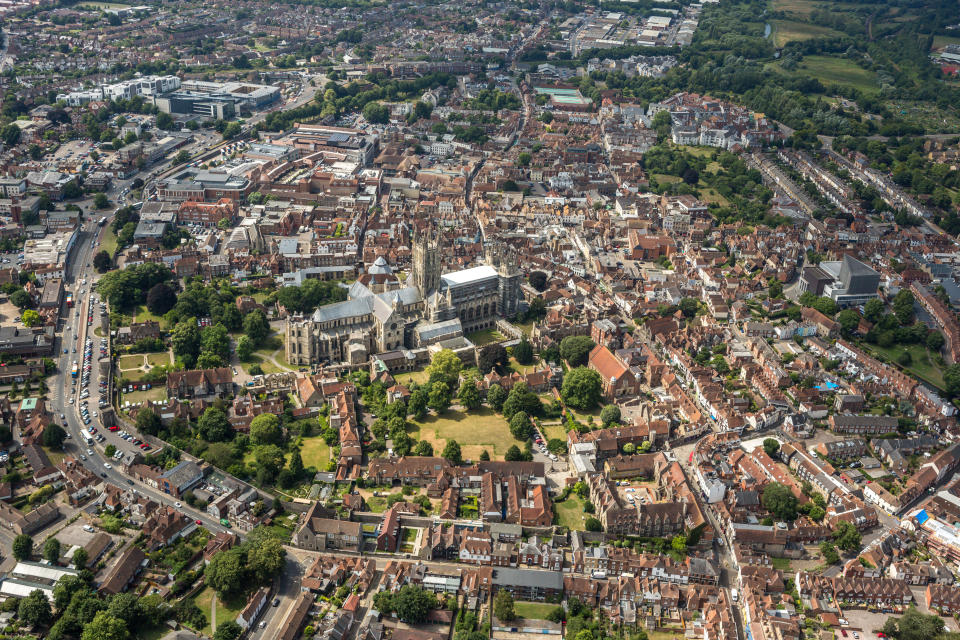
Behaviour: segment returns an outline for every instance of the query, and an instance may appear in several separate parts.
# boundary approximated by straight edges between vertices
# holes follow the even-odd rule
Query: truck
[[[66,295],[66,304],[68,308],[72,308],[74,304],[73,294],[69,292]]]
[[[79,371],[78,362],[74,361],[72,365],[71,371],[71,375],[75,380],[78,376]]]
[[[732,589],[731,592],[731,598],[733,602],[738,602],[738,598],[739,594],[737,589]]]

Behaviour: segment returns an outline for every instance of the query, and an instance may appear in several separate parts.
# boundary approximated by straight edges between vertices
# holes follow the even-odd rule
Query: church
[[[432,343],[432,337],[450,337],[494,327],[498,317],[512,316],[519,310],[521,277],[515,252],[505,244],[493,243],[485,251],[487,264],[442,275],[442,248],[436,234],[427,232],[415,236],[412,251],[412,267],[408,284],[404,285],[383,258],[379,258],[349,289],[347,300],[321,307],[308,317],[292,316],[287,318],[285,329],[286,359],[294,366],[330,365],[341,363],[362,364],[378,353],[425,347]]]

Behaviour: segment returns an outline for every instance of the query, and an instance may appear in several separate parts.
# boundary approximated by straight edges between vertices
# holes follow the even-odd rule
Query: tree
[[[112,266],[112,260],[109,254],[104,249],[96,253],[93,259],[93,266],[97,272],[103,274],[110,270]]]
[[[621,419],[621,410],[616,404],[609,404],[603,408],[600,415],[601,423],[606,427],[620,423]]]
[[[165,314],[177,304],[177,297],[175,291],[165,283],[158,283],[151,288],[147,293],[146,302],[147,307],[150,312],[159,316]]]
[[[130,637],[130,633],[124,621],[103,611],[97,613],[93,620],[83,628],[82,640],[126,640]]]
[[[59,561],[61,553],[61,546],[59,540],[52,536],[45,541],[43,548],[43,558],[52,564],[57,564]]]
[[[9,298],[10,302],[19,309],[26,309],[33,306],[33,301],[29,294],[25,290],[21,288],[12,293]]]
[[[492,343],[477,350],[477,367],[481,373],[488,373],[493,369],[502,369],[508,365],[509,359],[506,349],[501,343]]]
[[[33,544],[33,540],[29,535],[23,534],[19,534],[14,540],[12,544],[12,551],[14,558],[21,561],[28,560],[32,554]]]
[[[437,380],[446,383],[449,389],[456,386],[462,366],[460,358],[450,349],[440,349],[433,357],[426,371],[432,380]]]
[[[292,473],[295,480],[300,478],[304,472],[304,466],[300,450],[295,448],[291,453],[288,465],[288,469]]]
[[[280,444],[282,439],[282,433],[280,419],[277,415],[269,413],[266,413],[255,416],[250,424],[250,442],[255,445]]]
[[[894,313],[901,325],[906,326],[912,324],[914,316],[914,304],[915,300],[912,292],[908,289],[901,289],[894,298],[892,305]]]
[[[860,317],[856,310],[852,309],[844,309],[837,314],[836,320],[841,326],[842,331],[846,335],[852,334],[857,328],[860,321]]]
[[[95,195],[93,202],[95,208],[100,209],[104,209],[108,207],[110,203],[108,198],[104,192],[100,192]]]
[[[66,575],[60,578],[54,586],[53,593],[55,606],[58,612],[63,612],[68,606],[76,593],[83,591],[89,591],[89,586],[85,580],[80,575]],[[82,550],[81,547],[78,551]]]
[[[388,108],[376,101],[371,101],[366,104],[362,111],[363,116],[370,124],[385,124],[389,122],[390,114]]]
[[[821,554],[824,560],[828,564],[836,564],[840,559],[834,544],[828,540],[821,543],[820,548]]]
[[[851,552],[858,550],[861,545],[861,535],[854,525],[845,521],[839,521],[833,533],[833,538],[836,543],[838,548],[844,551]]]
[[[67,434],[58,424],[51,423],[44,429],[42,439],[44,446],[57,450],[62,450],[64,440],[66,439]]]
[[[227,551],[215,554],[205,569],[204,574],[206,582],[223,597],[229,597],[242,592],[246,587],[247,572],[246,559],[241,548],[236,547]]]
[[[11,123],[4,127],[1,133],[5,146],[10,147],[16,146],[20,140],[21,136],[21,130],[16,124]]]
[[[423,387],[418,387],[411,392],[410,400],[408,404],[408,409],[413,417],[418,420],[422,420],[426,415],[428,407],[429,398],[429,394],[427,389]]]
[[[797,499],[786,485],[776,482],[769,484],[764,488],[761,501],[764,508],[768,510],[776,519],[784,521],[791,521],[795,519],[797,514]]]
[[[157,435],[160,431],[162,427],[162,423],[159,417],[149,408],[142,408],[137,412],[136,425],[138,431],[150,435]]]
[[[763,447],[765,451],[768,455],[772,457],[779,451],[780,447],[779,441],[773,438],[766,438],[763,442]]]
[[[245,335],[240,337],[237,344],[236,351],[237,355],[240,360],[245,362],[249,361],[256,348],[253,342],[248,336]]]
[[[463,407],[469,410],[476,410],[481,406],[482,400],[474,379],[470,378],[461,385],[458,394],[458,400]]]
[[[28,327],[34,327],[40,324],[41,320],[39,313],[36,311],[31,309],[27,309],[22,312],[21,320],[24,325]]]
[[[934,639],[943,640],[944,636],[945,624],[943,618],[935,614],[925,615],[919,612],[914,606],[910,606],[901,618],[888,617],[881,630],[884,635],[895,640],[927,640]],[[951,633],[949,637],[954,637]]]
[[[263,445],[255,448],[254,453],[258,474],[258,479],[262,482],[270,482],[274,480],[283,468],[285,463],[285,455],[283,450],[279,447],[275,445]]]
[[[571,367],[578,367],[586,364],[590,351],[596,346],[593,340],[586,336],[566,336],[560,343],[560,351],[561,357],[565,359]]]
[[[534,271],[530,273],[529,278],[530,285],[538,291],[544,291],[546,288],[548,279],[547,274],[542,271]]]
[[[446,382],[438,381],[432,384],[429,396],[428,406],[434,410],[439,414],[445,413],[451,403],[451,395],[449,386]]]
[[[480,461],[489,461],[490,459],[490,455],[487,449],[483,449],[479,457]]]
[[[286,553],[281,541],[275,538],[267,538],[256,544],[249,544],[247,551],[247,566],[259,583],[264,584],[268,582],[283,571],[285,563]]]
[[[266,339],[270,332],[269,324],[264,314],[261,310],[257,309],[248,314],[243,321],[243,332],[257,345],[261,345]]]
[[[561,392],[562,397],[565,403],[574,408],[586,410],[591,409],[597,405],[602,395],[602,381],[599,373],[585,367],[578,367],[569,371],[564,377]]]
[[[433,594],[413,585],[404,585],[397,594],[395,600],[395,609],[397,616],[401,621],[412,624],[418,624],[425,621],[430,611],[436,604],[436,599]]]
[[[41,590],[37,589],[30,592],[28,596],[20,600],[17,611],[19,619],[26,624],[30,626],[46,626],[52,619],[52,612],[50,604],[45,594]],[[84,640],[87,640],[85,635]]]
[[[585,530],[593,532],[598,532],[603,530],[603,527],[601,521],[595,517],[590,517],[586,518],[585,523]]]
[[[233,430],[224,411],[215,406],[212,406],[207,408],[197,421],[197,434],[202,438],[210,442],[226,441],[231,439],[233,435]]]
[[[441,455],[444,458],[450,461],[455,466],[462,464],[462,455],[460,446],[457,441],[450,439],[446,444]]]
[[[865,319],[872,323],[878,322],[883,314],[884,309],[884,305],[882,301],[876,298],[867,301],[864,306],[864,315]]]
[[[414,447],[413,455],[420,457],[430,457],[434,456],[434,451],[433,447],[431,443],[425,440],[420,440],[415,448]]]
[[[513,356],[520,365],[527,365],[533,363],[534,359],[534,354],[533,349],[526,337],[523,337],[517,345],[513,349]]]
[[[140,615],[139,600],[137,595],[131,592],[125,592],[123,593],[115,594],[111,599],[107,608],[107,613],[112,616],[124,622],[128,629],[137,627]]]
[[[199,353],[200,347],[200,332],[198,327],[196,318],[191,317],[176,324],[171,334],[171,341],[173,352],[175,356],[182,359],[186,367],[191,368],[194,364]]]
[[[523,411],[530,415],[541,415],[543,412],[543,406],[540,399],[536,394],[529,390],[525,382],[519,382],[514,384],[502,406],[502,414],[509,420],[518,411]]]
[[[678,306],[685,318],[694,318],[699,307],[699,304],[697,300],[693,298],[684,298],[679,302]]]
[[[87,567],[89,559],[87,551],[82,547],[78,547],[75,551],[72,557],[72,564],[77,569],[82,569]]]
[[[505,453],[504,461],[518,461],[523,460],[524,456],[522,452],[517,445],[511,445]]]
[[[494,614],[496,618],[502,621],[507,622],[514,620],[516,616],[514,608],[514,600],[510,592],[505,589],[500,589],[494,598],[493,607]]]
[[[682,534],[677,534],[672,538],[671,542],[671,546],[673,550],[679,553],[685,553],[687,548],[687,537]]]
[[[514,438],[521,440],[527,440],[531,437],[533,429],[530,419],[527,413],[523,411],[518,411],[510,418],[509,425],[510,431]]]
[[[945,344],[945,339],[942,333],[938,331],[930,331],[925,340],[925,344],[928,349],[934,352],[939,352]]]
[[[498,412],[501,411],[508,394],[499,384],[495,383],[489,386],[487,393],[487,401],[493,410]]]
[[[237,640],[240,636],[243,630],[238,623],[233,620],[228,620],[217,625],[216,631],[213,635],[213,640]]]

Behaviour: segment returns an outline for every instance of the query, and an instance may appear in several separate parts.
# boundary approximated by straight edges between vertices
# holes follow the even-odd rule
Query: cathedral
[[[291,365],[302,366],[343,363],[361,364],[377,353],[428,346],[425,336],[463,334],[494,327],[498,317],[512,316],[519,310],[521,277],[515,252],[506,244],[494,243],[486,247],[484,265],[442,275],[442,248],[438,236],[429,231],[415,236],[412,249],[412,269],[406,285],[399,280],[384,259],[380,258],[350,287],[347,300],[321,307],[308,317],[292,316],[287,318],[285,329],[286,358]]]

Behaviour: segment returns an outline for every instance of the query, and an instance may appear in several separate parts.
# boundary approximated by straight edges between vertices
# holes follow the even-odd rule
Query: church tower
[[[425,299],[439,287],[441,271],[441,256],[439,242],[439,235],[429,228],[426,232],[414,234],[412,249],[412,284],[419,290],[421,297]]]
[[[498,242],[492,242],[486,248],[486,260],[497,272],[499,277],[498,288],[499,299],[498,308],[500,315],[507,317],[511,317],[519,311],[519,305],[521,298],[520,286],[522,282],[522,275],[519,268],[518,260],[515,250],[506,243]]]

